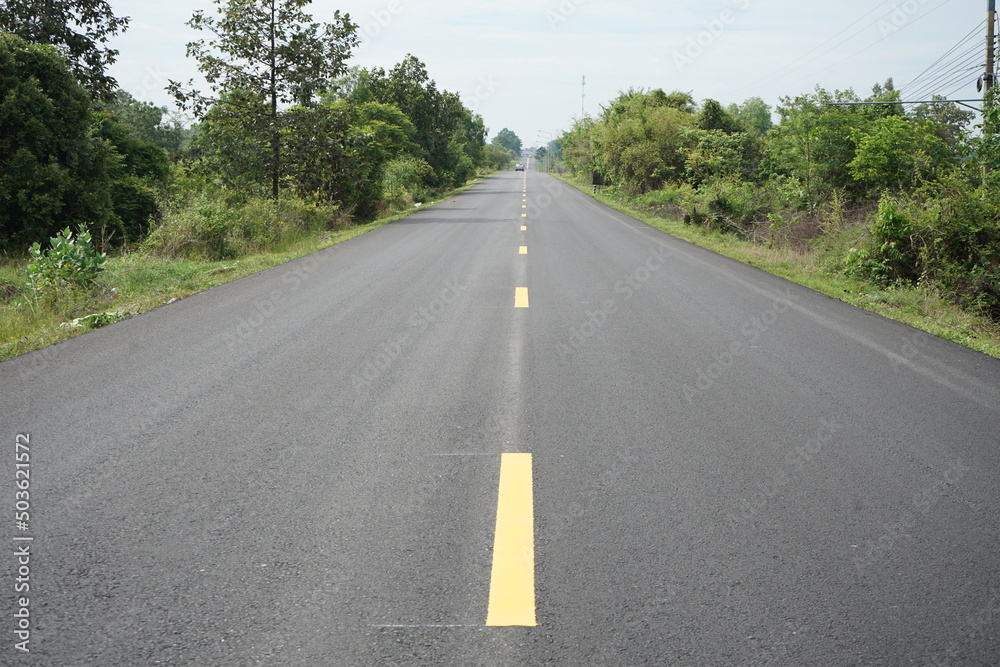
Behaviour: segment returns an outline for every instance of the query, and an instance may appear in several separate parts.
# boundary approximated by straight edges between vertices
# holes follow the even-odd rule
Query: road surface
[[[0,365],[0,422],[6,447],[0,493],[8,507],[0,663],[52,665],[726,665],[987,664],[1000,662],[1000,362],[682,242],[609,209],[543,173],[503,173],[449,200],[359,238]],[[30,470],[27,525],[15,524],[17,474]]]

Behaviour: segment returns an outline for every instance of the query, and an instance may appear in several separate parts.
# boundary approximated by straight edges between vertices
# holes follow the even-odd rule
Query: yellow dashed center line
[[[529,308],[528,289],[527,287],[515,287],[515,308]]]
[[[521,231],[526,231],[527,229],[528,228],[524,225],[521,226]]]
[[[520,246],[519,249],[519,254],[522,255],[526,255],[528,254],[528,250],[527,246]]]
[[[497,514],[487,621],[486,626],[537,626],[534,577],[533,489],[532,472],[532,455],[528,453],[503,453],[501,459],[501,465]]]

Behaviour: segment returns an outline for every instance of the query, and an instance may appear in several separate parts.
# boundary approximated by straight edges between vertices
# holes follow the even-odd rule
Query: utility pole
[[[983,85],[984,93],[984,99],[988,99],[988,94],[994,83],[995,59],[995,46],[996,6],[996,0],[988,0],[987,25],[986,64],[986,68]]]

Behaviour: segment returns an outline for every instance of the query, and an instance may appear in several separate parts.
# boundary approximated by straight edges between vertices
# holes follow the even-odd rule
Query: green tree
[[[412,55],[408,56],[387,73],[382,67],[362,71],[352,87],[348,100],[352,105],[373,101],[395,106],[407,116],[415,129],[415,140],[420,148],[419,157],[425,160],[433,169],[428,186],[443,187],[460,184],[481,164],[486,131],[481,118],[464,107],[458,94],[438,89],[436,82],[430,78],[424,63]]]
[[[105,47],[108,39],[128,29],[129,17],[115,17],[107,0],[4,0],[0,5],[0,33],[15,34],[29,42],[55,46],[70,64],[77,79],[95,98],[111,100],[118,83],[105,72],[116,60],[119,51]]]
[[[510,169],[510,165],[511,161],[514,157],[510,150],[496,143],[489,143],[484,150],[484,166],[490,169],[498,170]]]
[[[853,133],[852,139],[857,147],[855,157],[848,165],[851,175],[876,190],[893,189],[897,191],[914,186],[931,177],[946,155],[946,145],[936,134],[934,125],[929,121],[910,121],[900,116],[888,116],[875,121],[867,129]]]
[[[594,165],[627,191],[646,192],[659,188],[664,182],[680,180],[684,173],[685,149],[689,141],[688,131],[696,126],[696,117],[688,111],[680,108],[661,90],[649,92],[626,91],[605,110],[604,119],[592,138],[592,148],[596,148],[599,154]]]
[[[89,94],[77,81],[67,63],[52,46],[31,45],[15,35],[0,35],[0,247],[22,248],[36,241],[44,241],[66,226],[102,225],[113,221],[108,170],[113,148],[106,142],[94,139],[91,134],[92,119]]]
[[[805,205],[812,207],[819,205],[835,190],[842,190],[853,196],[861,196],[863,189],[853,177],[848,166],[854,158],[856,146],[851,138],[855,133],[866,128],[876,114],[870,107],[836,106],[832,103],[861,101],[852,90],[831,93],[817,86],[815,93],[792,98],[783,98],[778,110],[781,120],[780,124],[769,133],[766,168],[772,175],[789,177],[801,183],[805,193]]]
[[[516,156],[520,156],[522,149],[522,143],[520,138],[512,131],[507,128],[503,128],[493,139],[491,143],[503,147],[510,151]]]
[[[968,129],[975,117],[975,113],[968,109],[964,109],[953,103],[933,103],[917,105],[913,110],[913,117],[918,120],[927,120],[934,124],[936,135],[945,143],[952,155],[953,160],[961,158],[961,145],[964,140]],[[931,100],[943,101],[945,98],[935,94]]]
[[[697,127],[702,130],[716,130],[731,134],[744,130],[744,128],[737,119],[725,110],[718,101],[707,99],[703,103],[697,117]]]
[[[117,90],[113,100],[100,106],[107,111],[128,130],[129,134],[137,140],[153,144],[165,150],[173,158],[179,157],[183,149],[186,139],[185,130],[175,121],[169,123],[164,120],[168,113],[168,109],[134,99],[129,93],[123,90]]]
[[[169,88],[181,105],[191,109],[199,117],[204,117],[212,106],[220,102],[223,94],[249,90],[251,94],[232,95],[228,100],[229,105],[244,100],[250,102],[245,108],[228,112],[233,116],[260,116],[261,109],[256,96],[258,91],[263,95],[269,159],[268,172],[272,198],[278,197],[281,174],[281,131],[279,119],[279,106],[294,103],[311,106],[317,95],[328,88],[334,78],[347,72],[345,63],[358,40],[356,36],[357,27],[348,16],[335,11],[332,23],[318,24],[303,10],[312,0],[213,0],[218,7],[218,18],[197,10],[188,25],[195,30],[212,32],[213,38],[188,43],[187,54],[198,61],[198,66],[216,96],[206,96],[193,89],[171,80]],[[257,132],[262,125],[256,121],[250,126]]]
[[[749,130],[763,137],[773,126],[772,113],[771,107],[758,97],[750,97],[741,105],[732,104],[728,109],[729,113],[743,124]]]
[[[111,181],[112,208],[116,218],[102,229],[102,239],[105,245],[110,242],[123,240],[132,241],[138,240],[148,232],[151,221],[160,215],[157,193],[165,186],[169,173],[169,161],[165,149],[152,142],[137,137],[123,124],[106,111],[95,113],[94,134],[113,148],[109,174]]]

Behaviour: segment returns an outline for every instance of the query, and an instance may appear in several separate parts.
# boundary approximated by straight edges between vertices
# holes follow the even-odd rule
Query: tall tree
[[[517,156],[521,156],[522,143],[520,138],[512,131],[507,128],[503,128],[494,138],[491,143],[500,146],[509,150]]]
[[[96,98],[111,101],[118,82],[105,72],[116,60],[119,51],[105,47],[107,39],[126,31],[130,18],[115,17],[107,0],[4,0],[0,5],[0,31],[17,35],[29,42],[55,46],[69,62],[77,79]]]
[[[67,64],[53,46],[29,44],[18,36],[0,34],[0,248],[23,249],[34,241],[43,241],[65,227],[86,224],[102,225],[113,221],[108,170],[113,158],[110,145],[92,137],[91,101],[87,92],[74,77]]]
[[[352,49],[358,44],[357,27],[347,14],[335,11],[332,23],[317,23],[303,10],[312,0],[213,0],[218,7],[218,17],[208,16],[202,11],[196,11],[188,25],[197,30],[210,32],[215,37],[188,43],[187,55],[196,59],[200,69],[215,96],[204,95],[190,87],[171,80],[169,88],[179,103],[202,117],[229,92],[228,103],[248,98],[239,91],[261,92],[266,102],[270,163],[268,168],[272,197],[277,198],[281,173],[281,154],[282,134],[279,121],[279,106],[294,103],[307,107],[313,105],[317,95],[325,90],[334,78],[343,75]],[[259,104],[250,104],[238,110],[252,117],[258,114]]]

